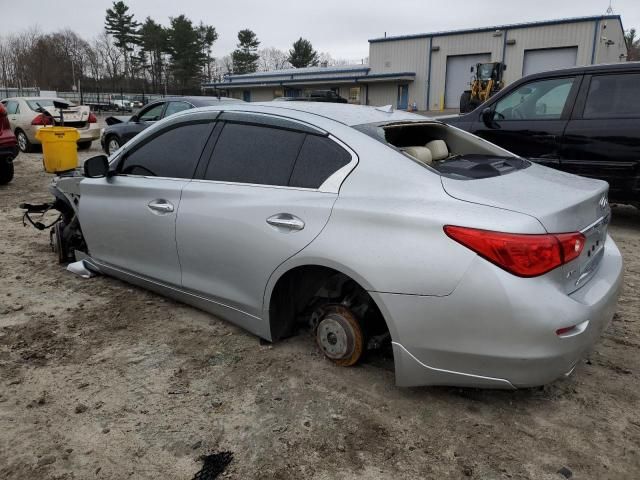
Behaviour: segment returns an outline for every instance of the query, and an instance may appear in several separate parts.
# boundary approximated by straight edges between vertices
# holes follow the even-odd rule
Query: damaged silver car
[[[59,176],[51,187],[63,219],[52,230],[60,261],[82,260],[87,269],[111,275],[212,312],[271,342],[292,334],[300,323],[312,326],[319,348],[337,365],[353,365],[369,350],[392,344],[397,385],[451,385],[508,388],[541,385],[570,373],[612,319],[622,283],[622,257],[607,231],[610,216],[606,182],[578,177],[539,166],[463,131],[417,115],[380,108],[345,105],[284,102],[279,103],[226,105],[183,111],[150,127],[112,155],[86,160],[83,175]]]

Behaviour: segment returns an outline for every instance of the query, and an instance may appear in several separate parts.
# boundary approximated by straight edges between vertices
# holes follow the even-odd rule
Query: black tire
[[[92,143],[91,141],[87,141],[83,142],[78,142],[77,144],[78,150],[87,150],[91,147]]]
[[[29,140],[26,134],[21,130],[16,130],[15,134],[18,142],[18,146],[21,152],[26,153],[31,153],[33,150],[33,144]]]
[[[471,111],[470,105],[471,103],[471,91],[465,91],[461,94],[460,101],[460,113],[466,113],[470,111]]]
[[[0,185],[4,185],[9,183],[13,179],[14,175],[14,168],[13,163],[4,159],[0,159]]]
[[[105,152],[109,155],[110,155],[122,145],[122,143],[119,138],[115,135],[109,135],[105,140]],[[114,146],[117,144],[117,147]]]

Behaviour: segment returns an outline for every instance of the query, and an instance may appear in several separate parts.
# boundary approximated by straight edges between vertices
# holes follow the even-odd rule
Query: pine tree
[[[167,31],[163,26],[157,23],[148,16],[140,29],[140,44],[142,49],[145,54],[145,64],[150,73],[153,92],[158,92],[162,83],[162,78],[164,67],[164,53],[167,49]]]
[[[202,42],[199,29],[194,27],[191,21],[184,14],[174,18],[170,18],[170,26],[167,32],[168,33],[167,52],[169,53],[171,62],[170,68],[175,81],[181,92],[199,89],[200,71],[206,60],[205,56],[202,49]]]
[[[106,32],[112,35],[115,40],[115,46],[122,51],[124,62],[124,68],[125,76],[131,76],[130,65],[130,58],[135,46],[138,42],[138,31],[139,23],[133,19],[134,14],[128,14],[129,8],[123,1],[114,1],[112,7],[106,10],[105,27]]]
[[[252,73],[256,71],[258,67],[259,54],[257,52],[260,43],[255,33],[247,28],[238,32],[238,40],[237,49],[232,53],[233,67],[233,74],[241,74]]]
[[[302,38],[300,38],[293,43],[293,48],[289,52],[288,60],[294,68],[302,68],[310,66],[318,66],[318,54],[313,48],[311,42]]]
[[[201,21],[197,28],[203,60],[203,79],[210,80],[212,76],[211,67],[212,58],[211,55],[211,49],[214,43],[217,39],[218,35],[214,27],[206,25]]]

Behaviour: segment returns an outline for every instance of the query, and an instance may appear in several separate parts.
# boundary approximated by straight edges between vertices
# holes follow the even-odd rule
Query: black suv
[[[610,200],[640,206],[640,62],[626,62],[617,64],[586,66],[534,74],[513,83],[468,114],[441,120],[477,135],[510,151],[538,163],[561,170],[585,176],[606,180],[610,185]]]

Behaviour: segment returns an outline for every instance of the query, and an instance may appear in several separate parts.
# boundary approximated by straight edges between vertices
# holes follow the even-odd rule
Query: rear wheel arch
[[[353,294],[356,289],[358,294],[367,297],[373,315],[379,315],[381,324],[364,326],[377,330],[382,328],[387,331],[393,331],[378,305],[368,292],[370,288],[367,282],[352,272],[345,274],[346,269],[339,269],[326,265],[314,263],[297,265],[283,271],[272,281],[265,297],[264,311],[269,324],[272,342],[291,334],[298,318],[308,307],[313,307],[313,303],[318,301],[317,293],[323,289],[333,292],[340,291],[345,294]]]

